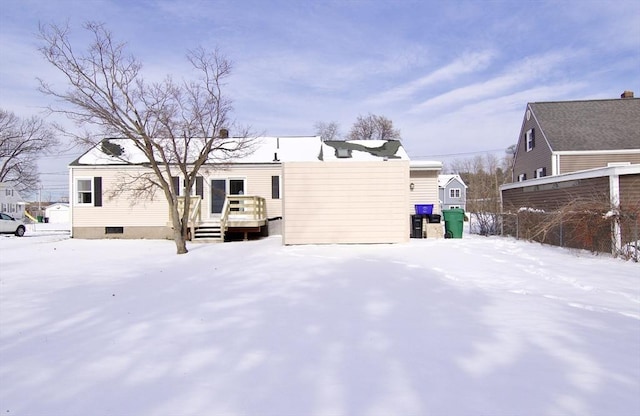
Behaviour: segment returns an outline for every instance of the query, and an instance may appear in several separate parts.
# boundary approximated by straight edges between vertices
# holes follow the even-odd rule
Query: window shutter
[[[204,190],[203,181],[203,177],[201,176],[197,176],[196,179],[196,194],[203,198],[203,188]]]
[[[177,196],[181,195],[180,194],[179,177],[175,176],[172,176],[172,183],[173,189],[176,195]]]
[[[280,185],[279,176],[272,176],[272,199],[279,199],[280,197]]]
[[[100,177],[94,177],[94,206],[98,207],[102,206],[102,178]]]
[[[543,167],[542,170],[542,175],[540,176],[544,177],[547,176],[546,171],[546,167]]]

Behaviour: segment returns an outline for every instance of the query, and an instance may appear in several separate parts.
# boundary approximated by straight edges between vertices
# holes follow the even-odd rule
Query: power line
[[[480,151],[468,152],[453,153],[445,154],[432,154],[425,156],[414,156],[411,158],[415,159],[420,158],[445,157],[456,156],[470,155],[479,154],[483,154],[501,151],[503,152],[505,149],[501,148],[499,149],[493,149]]]

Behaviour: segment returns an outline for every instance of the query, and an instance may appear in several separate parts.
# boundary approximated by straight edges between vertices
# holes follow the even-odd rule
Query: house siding
[[[620,202],[620,209],[623,214],[621,221],[621,235],[622,245],[632,241],[638,241],[640,238],[640,174],[628,175],[619,176]]]
[[[137,200],[129,191],[117,197],[111,197],[112,192],[116,189],[123,175],[136,175],[149,170],[134,166],[122,166],[116,170],[112,168],[88,167],[73,168],[70,201],[72,212],[71,219],[72,235],[76,238],[169,238],[171,234],[168,205],[161,191],[157,191],[153,200]],[[76,178],[95,178],[102,178],[102,206],[78,204],[76,193]],[[109,234],[105,233],[105,227],[123,227],[123,234]]]
[[[559,154],[559,172],[560,174],[602,167],[606,167],[608,163],[618,163],[629,162],[633,164],[640,164],[640,153],[621,153],[617,154],[613,153],[604,154],[594,152],[594,154],[567,155]]]
[[[209,170],[201,172],[205,179],[203,209],[203,215],[210,213],[210,179],[243,178],[246,180],[246,185],[245,194],[265,198],[268,218],[277,218],[282,217],[282,203],[283,191],[281,186],[280,193],[280,199],[272,199],[272,176],[278,176],[282,186],[282,169],[280,164],[273,164],[271,165],[235,165],[223,170]]]
[[[535,173],[538,168],[545,168],[547,176],[551,174],[552,170],[551,165],[551,157],[552,153],[548,143],[544,136],[544,133],[536,121],[533,113],[528,121],[525,117],[520,133],[514,162],[513,181],[517,181],[520,174],[526,174],[526,179],[531,179],[535,178]],[[535,129],[535,145],[533,149],[527,152],[526,149],[526,132],[532,128]]]
[[[557,209],[571,201],[578,199],[595,197],[602,198],[609,198],[609,178],[607,177],[584,179],[570,181],[558,182],[563,184],[557,188],[553,188],[553,184],[547,185],[533,185],[520,187],[520,188],[502,190],[503,210],[509,212],[515,212],[521,208],[530,208],[548,211],[552,211]]]
[[[283,244],[379,243],[394,243],[408,241],[410,232],[407,210],[409,203],[409,161],[362,162],[291,162],[283,164],[283,178],[284,188],[283,211],[284,217]]]
[[[464,185],[457,179],[452,179],[443,190],[443,194],[441,195],[441,199],[443,202],[443,209],[449,209],[453,206],[459,207],[466,210],[466,189]],[[450,197],[450,189],[460,189],[460,198],[454,198]]]
[[[153,200],[137,200],[132,193],[126,192],[113,199],[109,196],[117,187],[122,175],[136,175],[150,170],[135,166],[121,166],[117,170],[112,167],[73,167],[72,172],[73,178],[71,186],[72,222],[72,235],[76,238],[173,238],[169,214],[169,206],[162,191],[158,188]],[[206,220],[210,214],[210,180],[216,178],[242,178],[246,180],[246,194],[260,196],[266,199],[268,218],[277,218],[283,216],[281,199],[271,199],[272,176],[281,176],[281,165],[255,166],[240,166],[223,169],[202,168],[200,172],[204,179],[203,198],[201,207],[202,219]],[[84,205],[76,203],[76,178],[95,178],[102,177],[102,206]],[[105,234],[105,227],[124,227],[123,234]]]
[[[437,214],[441,213],[440,205],[438,202],[438,171],[410,171],[410,183],[414,183],[414,189],[409,191],[409,214],[411,215],[415,214],[415,205],[420,204],[434,204],[433,213]]]

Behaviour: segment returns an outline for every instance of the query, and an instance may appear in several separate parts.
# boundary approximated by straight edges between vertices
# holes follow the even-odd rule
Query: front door
[[[212,179],[211,182],[211,214],[221,214],[227,193],[226,188],[226,179]]]

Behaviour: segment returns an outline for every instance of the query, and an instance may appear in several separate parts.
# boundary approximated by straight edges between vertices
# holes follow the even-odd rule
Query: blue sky
[[[413,159],[452,160],[489,152],[499,152],[516,142],[527,102],[611,98],[618,98],[625,89],[640,94],[640,1],[402,1],[347,0],[339,1],[262,1],[58,0],[4,0],[0,22],[0,106],[24,117],[39,113],[50,99],[37,92],[36,76],[58,83],[63,81],[37,54],[37,23],[69,23],[80,47],[84,45],[80,25],[87,20],[103,22],[143,62],[146,78],[186,72],[185,50],[199,46],[220,49],[235,65],[226,89],[234,103],[236,121],[268,135],[313,135],[316,121],[336,121],[345,134],[358,116],[372,113],[389,117],[400,130],[405,148]],[[63,155],[42,161],[43,184],[51,190],[66,186],[66,166],[76,155]]]

